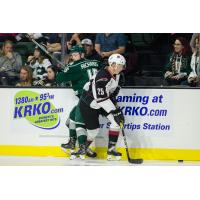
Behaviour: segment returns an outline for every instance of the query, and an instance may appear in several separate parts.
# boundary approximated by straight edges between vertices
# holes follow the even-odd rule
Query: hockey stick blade
[[[129,163],[134,164],[142,164],[143,163],[143,159],[132,159],[130,158],[128,159]]]
[[[136,159],[130,158],[130,156],[128,146],[125,134],[124,132],[124,128],[123,124],[120,125],[122,132],[122,133],[124,140],[125,147],[128,160],[129,163],[134,164],[142,164],[143,163],[143,159],[139,158],[140,159]]]

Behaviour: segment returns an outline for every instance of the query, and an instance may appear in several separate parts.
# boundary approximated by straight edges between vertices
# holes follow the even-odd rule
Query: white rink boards
[[[130,149],[131,157],[141,157],[145,160],[179,160],[200,161],[200,150],[199,119],[200,107],[199,105],[200,93],[198,89],[145,89],[123,88],[118,96],[118,102],[122,109],[126,119],[125,126],[125,131]],[[65,121],[71,110],[78,100],[71,89],[58,88],[54,89],[23,88],[1,88],[0,108],[1,112],[0,119],[1,123],[0,128],[0,155],[5,156],[33,156],[44,157],[49,156],[57,158],[66,156],[60,149],[60,144],[66,142],[68,138],[68,131],[65,126]],[[101,117],[100,122],[101,130],[96,140],[92,146],[96,149],[100,159],[106,159],[107,135],[109,124],[106,119]],[[123,138],[120,136],[117,146],[123,154],[122,160],[126,160]]]

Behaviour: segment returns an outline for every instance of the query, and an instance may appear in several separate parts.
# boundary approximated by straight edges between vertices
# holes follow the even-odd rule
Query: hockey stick
[[[27,34],[24,34],[25,36],[26,37],[30,40],[37,46],[45,53],[59,64],[63,67],[61,68],[63,68],[66,66],[54,56],[49,52],[41,45]]]
[[[126,152],[128,160],[129,163],[134,164],[142,164],[143,163],[143,159],[139,159],[141,158],[137,159],[130,158],[129,149],[128,151],[128,146],[125,134],[124,130],[124,126],[121,122],[121,127],[122,133],[124,140]]]

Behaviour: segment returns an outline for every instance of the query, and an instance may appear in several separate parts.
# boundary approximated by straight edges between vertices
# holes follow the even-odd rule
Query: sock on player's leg
[[[118,140],[119,135],[119,131],[114,131],[110,130],[109,132],[109,136],[108,149],[107,153],[108,155],[107,159],[110,160],[112,159],[112,155],[113,156],[118,160],[122,159],[121,158],[121,154],[122,155],[119,151],[118,153],[115,148],[116,148],[116,144]]]

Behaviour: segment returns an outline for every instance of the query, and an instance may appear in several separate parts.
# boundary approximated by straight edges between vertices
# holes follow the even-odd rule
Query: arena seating
[[[138,67],[136,68],[140,69],[135,73],[134,71],[132,74],[128,74],[126,77],[126,86],[159,86],[163,84],[163,73],[166,62],[167,64],[168,53],[157,48],[156,41],[162,48],[162,44],[159,44],[159,34],[151,33],[134,33],[130,34],[130,42],[132,46],[136,51],[138,56]],[[33,53],[35,46],[35,44],[31,42],[19,42],[15,44],[14,45],[14,51],[18,52],[22,57],[23,64],[25,64],[27,57]],[[1,48],[3,43],[0,43],[0,48]],[[168,47],[165,49],[170,50]],[[171,43],[167,45],[171,46]]]
[[[22,59],[24,65],[26,61],[28,56],[32,54],[33,54],[35,46],[35,44],[31,42],[19,42],[16,44],[14,44],[14,51],[19,53],[20,54],[22,58]],[[0,43],[0,48],[2,48],[3,43]]]

